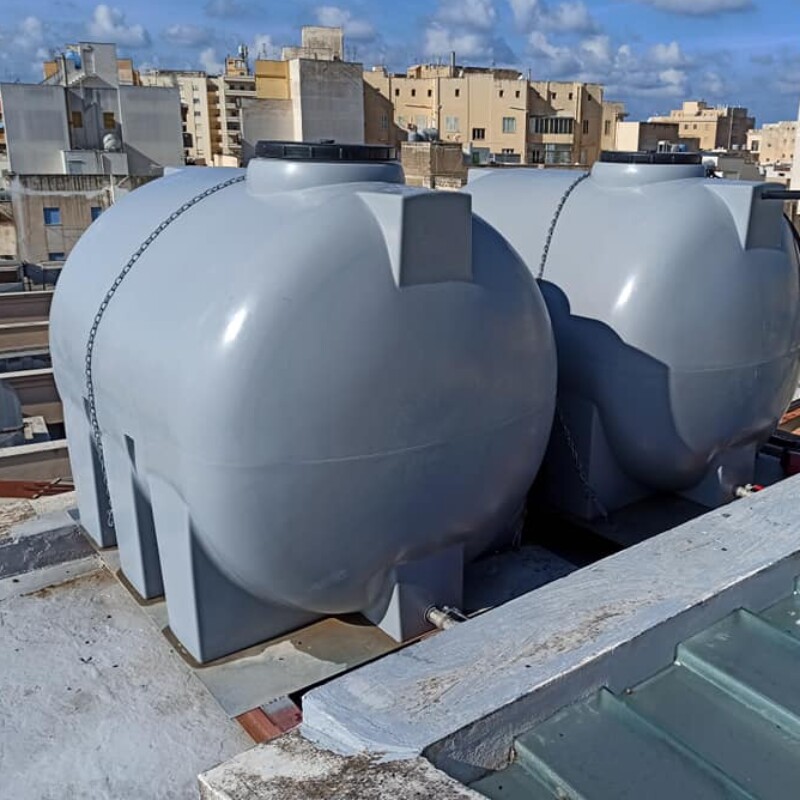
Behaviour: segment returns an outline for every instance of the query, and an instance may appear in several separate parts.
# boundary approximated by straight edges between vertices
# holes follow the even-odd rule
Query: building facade
[[[679,148],[695,152],[699,150],[699,139],[695,137],[689,138],[681,136],[678,123],[656,122],[622,121],[617,124],[615,146],[609,149],[627,152],[659,152],[668,151]]]
[[[649,117],[649,122],[673,123],[679,125],[679,134],[681,138],[698,139],[700,150],[707,151],[720,149],[725,150],[747,149],[747,134],[755,125],[755,118],[748,115],[748,109],[741,107],[724,106],[712,107],[701,101],[685,101],[680,109],[670,111],[669,115]]]
[[[761,128],[750,130],[747,135],[747,148],[758,163],[762,165],[779,166],[788,166],[793,163],[796,138],[798,133],[798,121],[781,121],[776,123],[764,124]]]
[[[392,74],[382,67],[365,72],[365,139],[371,143],[393,143],[413,132],[435,130],[443,141],[460,143],[476,164],[497,163],[558,165],[593,164],[601,150],[605,119],[624,113],[619,103],[604,107],[603,89],[600,85],[566,82],[532,82],[516,70],[472,68],[456,66],[454,57],[449,65],[419,65],[411,67],[404,75]]]
[[[21,175],[64,175],[101,174],[123,176],[160,174],[165,166],[178,166],[184,163],[179,92],[169,88],[143,87],[135,81],[133,68],[122,70],[113,44],[81,43],[73,46],[61,59],[47,63],[44,82],[40,84],[0,83],[0,90],[6,150],[5,171]],[[120,71],[126,79],[131,82],[120,83]]]
[[[8,182],[8,193],[16,234],[14,257],[37,263],[64,261],[82,234],[111,204],[130,191],[151,180],[150,176],[131,176],[120,178],[103,175],[13,175]]]
[[[192,165],[207,165],[213,163],[213,146],[211,128],[211,116],[209,102],[208,79],[206,73],[201,71],[152,70],[141,73],[140,79],[143,86],[175,87],[180,95],[184,154],[186,163]]]

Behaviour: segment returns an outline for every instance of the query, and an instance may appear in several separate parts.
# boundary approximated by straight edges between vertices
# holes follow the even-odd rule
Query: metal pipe
[[[446,630],[466,621],[467,617],[458,609],[447,606],[440,607],[432,606],[427,609],[424,619],[440,630]]]
[[[800,200],[800,190],[776,189],[763,190],[760,197],[765,200],[770,200],[791,201]]]

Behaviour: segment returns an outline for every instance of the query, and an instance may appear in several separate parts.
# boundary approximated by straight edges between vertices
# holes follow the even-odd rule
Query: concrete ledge
[[[0,506],[1,516],[14,521],[9,530],[0,534],[0,580],[54,565],[91,557],[95,552],[89,541],[68,510],[64,509],[36,516],[35,501],[20,500]],[[60,497],[46,498],[52,506],[64,501]],[[73,494],[66,501],[74,500]]]
[[[467,781],[506,762],[513,736],[573,700],[606,685],[617,692],[662,668],[672,659],[676,643],[745,604],[758,611],[790,592],[800,566],[800,475],[753,496],[724,507],[534,591],[470,621],[328,683],[305,696],[303,734],[319,744],[345,754],[380,755],[389,759],[414,758],[424,753],[450,774]]]
[[[288,734],[268,744],[258,746],[199,776],[200,800],[326,800],[351,798],[361,800],[419,800],[426,797],[441,800],[482,800],[482,796],[457,783],[422,758],[401,762],[383,763],[366,756],[343,757],[318,748],[296,734]]]

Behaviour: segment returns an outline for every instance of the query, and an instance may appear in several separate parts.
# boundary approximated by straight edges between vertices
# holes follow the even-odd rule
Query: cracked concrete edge
[[[716,510],[522,596],[456,627],[371,663],[310,691],[303,699],[303,736],[341,754],[407,759],[423,754],[451,774],[468,781],[505,763],[515,735],[574,699],[607,684],[615,692],[660,670],[673,658],[675,643],[743,605],[760,610],[791,591],[794,579],[800,574],[800,506],[796,503],[800,480],[798,475],[755,495]]]
[[[455,781],[423,758],[386,762],[375,756],[342,756],[318,747],[294,731],[266,744],[259,745],[200,775],[198,779],[201,800],[331,800],[377,800],[391,797],[395,800],[406,800],[435,797],[439,800],[482,800],[482,796]]]

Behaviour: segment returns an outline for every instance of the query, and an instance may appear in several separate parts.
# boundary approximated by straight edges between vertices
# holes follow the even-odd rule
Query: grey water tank
[[[402,185],[402,169],[379,148],[268,143],[260,145],[247,170],[184,169],[127,195],[93,224],[71,253],[56,291],[50,318],[53,367],[61,396],[82,523],[100,545],[118,543],[123,573],[144,598],[165,592],[171,629],[192,655],[201,662],[264,640],[323,615],[360,612],[399,639],[425,630],[424,612],[433,604],[459,605],[463,563],[509,537],[543,456],[553,419],[556,379],[555,349],[547,309],[524,264],[496,231],[472,215],[467,195],[412,189]],[[114,526],[108,526],[102,464],[106,466]]]
[[[658,492],[679,493],[711,508],[732,499],[735,486],[753,482],[756,454],[788,404],[797,383],[800,322],[797,243],[782,216],[782,202],[764,197],[765,184],[706,179],[696,155],[682,154],[613,154],[586,173],[557,170],[472,171],[466,191],[473,197],[473,211],[501,231],[538,279],[553,322],[559,359],[559,410],[542,477],[549,501],[582,518],[593,518]]]

